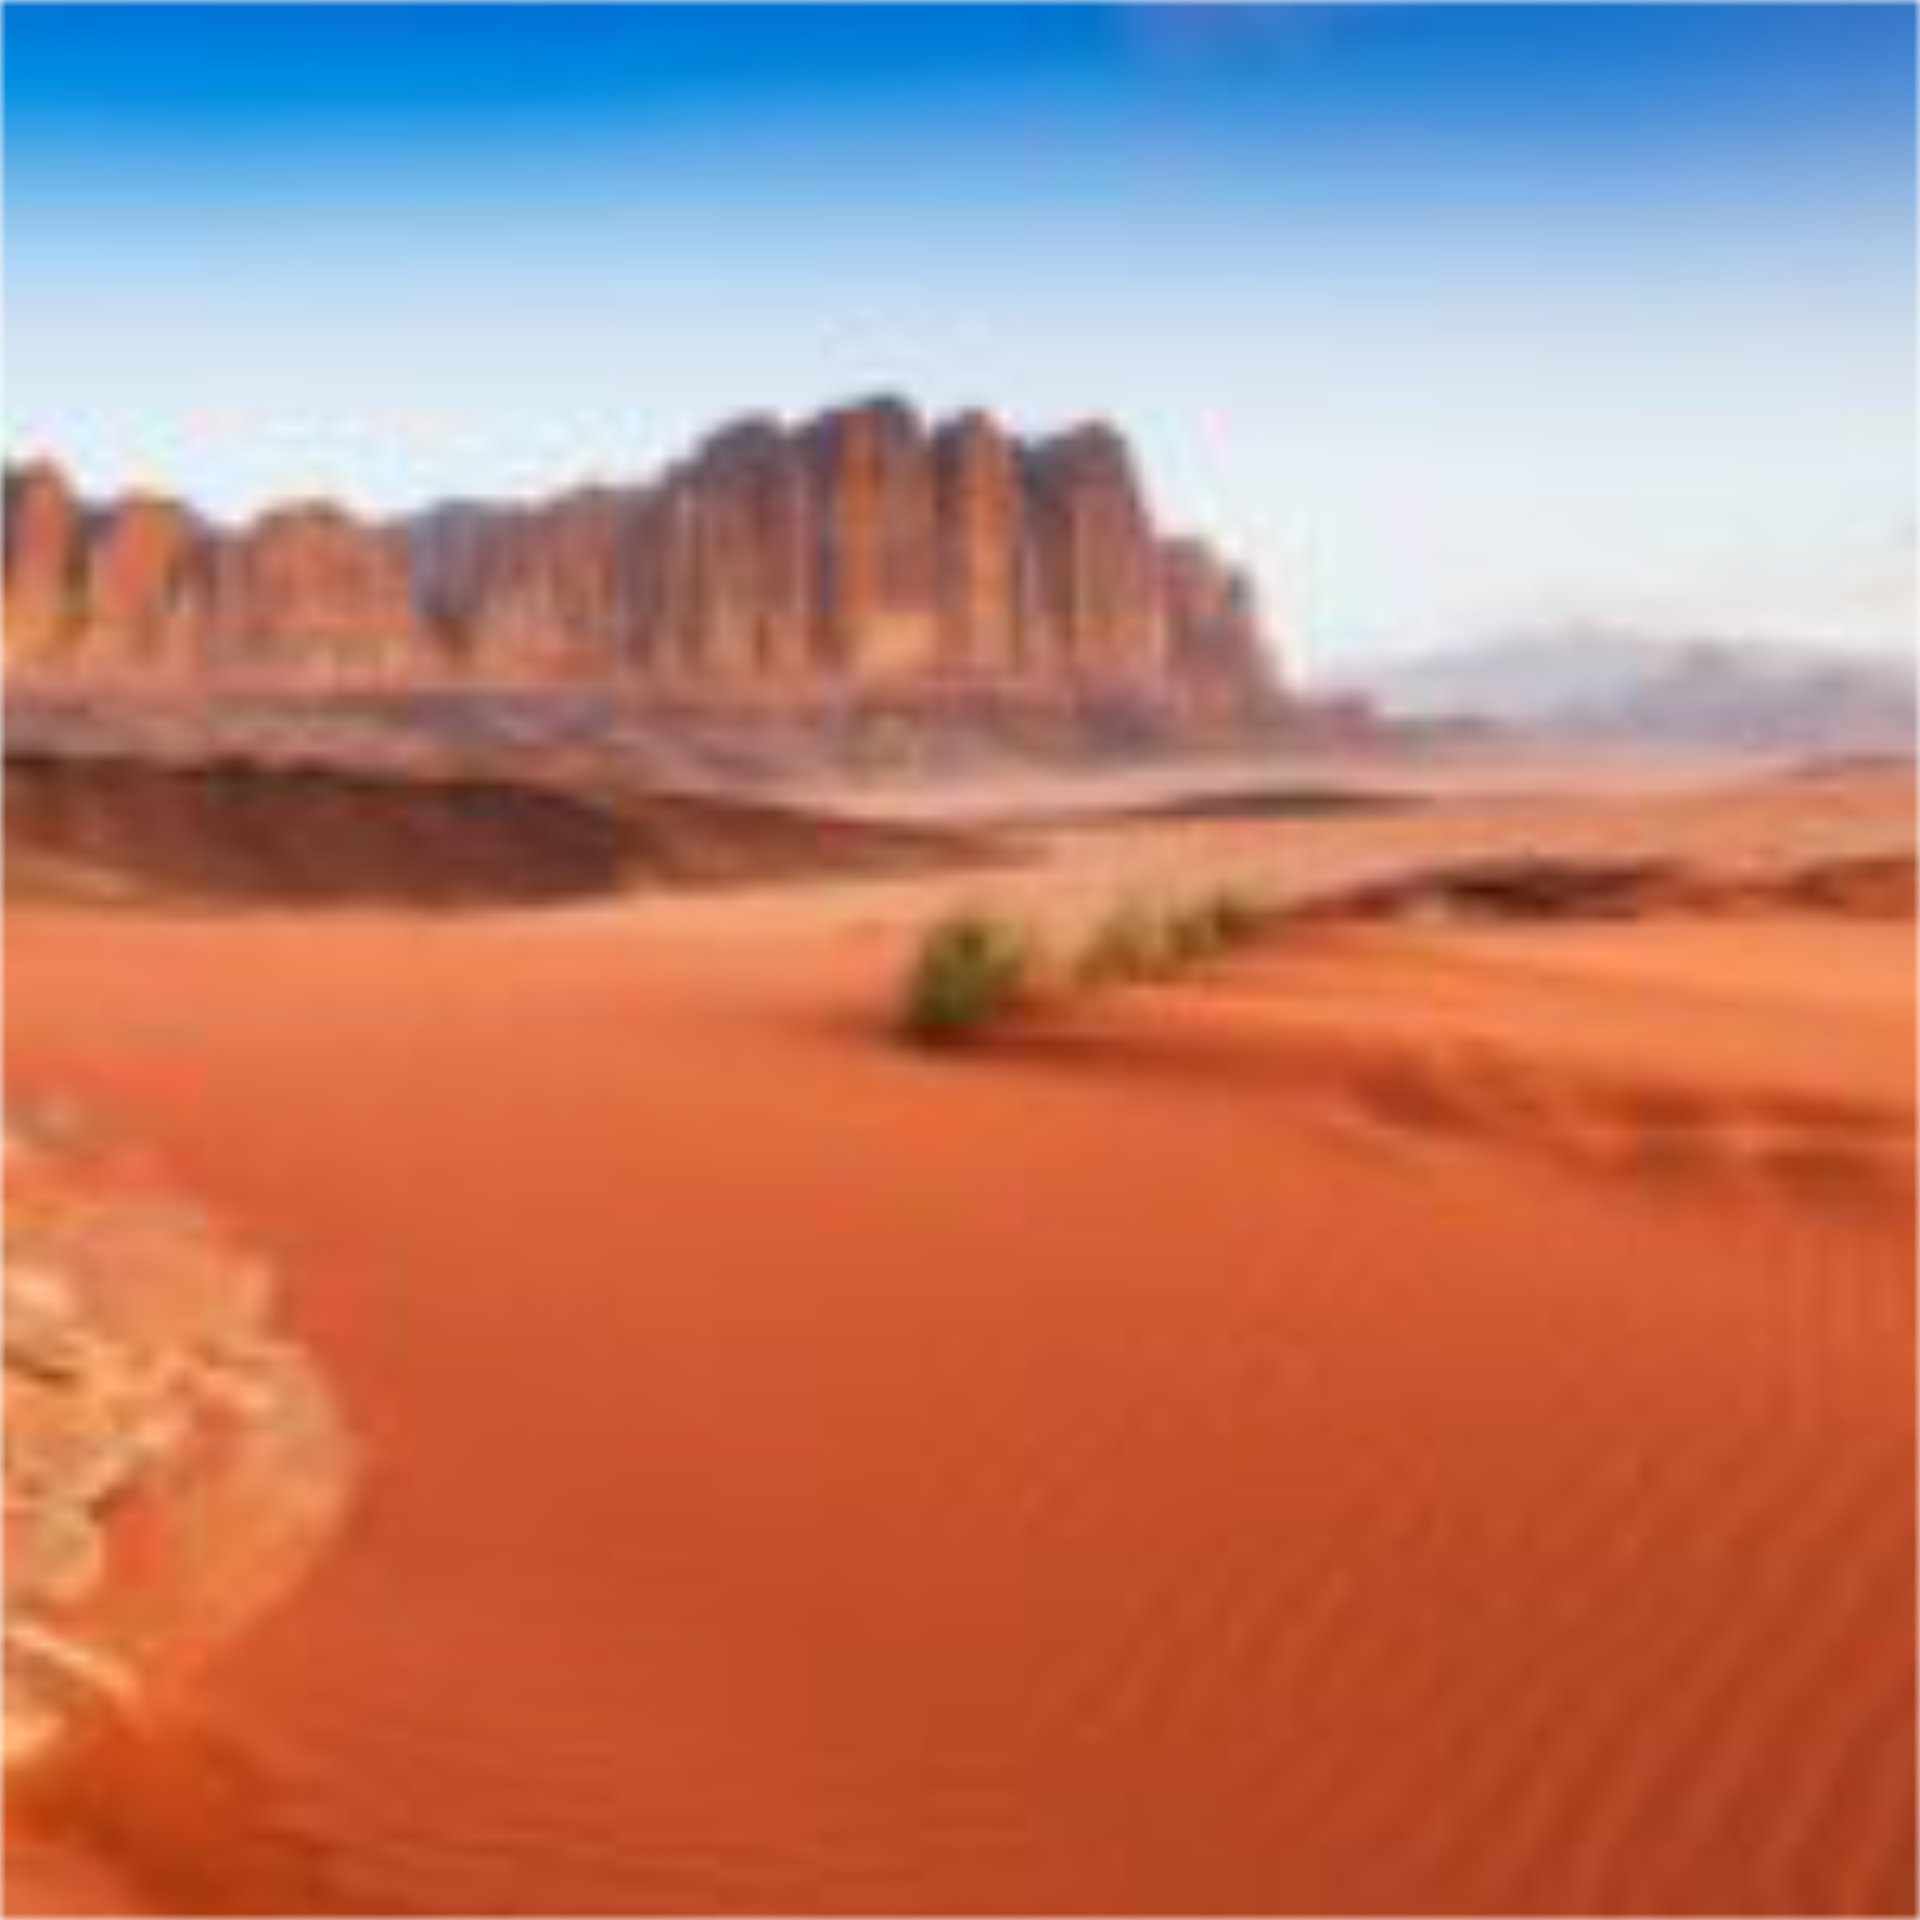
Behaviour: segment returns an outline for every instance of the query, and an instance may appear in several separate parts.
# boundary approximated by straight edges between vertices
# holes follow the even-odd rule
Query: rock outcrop
[[[7,668],[14,679],[306,689],[429,686],[615,688],[726,703],[941,697],[962,691],[1050,703],[1124,698],[1174,712],[1251,713],[1273,705],[1276,681],[1249,584],[1197,542],[1160,533],[1123,437],[1104,424],[1023,442],[976,412],[930,427],[897,399],[835,410],[797,428],[755,417],[723,429],[648,486],[589,488],[529,506],[448,505],[399,522],[372,523],[320,504],[276,510],[242,528],[217,528],[177,503],[144,495],[90,510],[46,462],[9,472],[6,494]]]
[[[343,1513],[354,1482],[355,1451],[326,1386],[303,1353],[278,1335],[270,1277],[256,1258],[129,1154],[77,1129],[66,1107],[9,1116],[5,1145],[5,1758],[9,1783],[106,1716],[138,1708],[149,1690],[277,1601],[301,1577]]]
[[[5,486],[5,620],[8,665],[31,666],[65,646],[73,636],[80,600],[74,569],[83,547],[79,507],[64,476],[48,463],[38,462],[8,473]]]

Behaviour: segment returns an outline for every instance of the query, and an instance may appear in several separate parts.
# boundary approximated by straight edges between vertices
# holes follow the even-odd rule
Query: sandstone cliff
[[[902,401],[884,399],[834,411],[795,428],[757,417],[728,426],[648,485],[583,490],[526,506],[450,505],[398,522],[365,522],[324,504],[281,508],[241,528],[217,528],[177,502],[141,495],[91,509],[49,463],[9,471],[6,488],[7,673],[17,681],[309,689],[459,685],[620,689],[746,703],[984,693],[1046,702],[1124,697],[1171,711],[1221,714],[1265,710],[1277,696],[1250,585],[1200,543],[1159,531],[1123,437],[1103,424],[1024,442],[977,412],[929,427]]]

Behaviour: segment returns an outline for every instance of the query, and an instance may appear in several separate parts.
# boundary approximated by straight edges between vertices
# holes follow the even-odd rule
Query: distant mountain
[[[159,494],[89,503],[46,461],[10,471],[5,488],[6,678],[55,688],[185,688],[197,692],[534,688],[758,709],[893,700],[960,709],[969,699],[1105,711],[1121,704],[1170,717],[1267,716],[1284,700],[1249,579],[1200,540],[1171,535],[1152,512],[1126,438],[1105,422],[1023,439],[978,412],[931,423],[903,401],[883,397],[790,425],[759,417],[733,423],[653,478],[521,504],[454,503],[401,521],[369,521],[328,503],[293,504],[229,528]]]
[[[1552,634],[1513,637],[1379,664],[1351,677],[1352,689],[1373,700],[1388,719],[1477,721],[1556,738],[1625,745],[1730,747],[1807,753],[1911,751],[1916,737],[1914,660],[1827,647],[1708,638],[1669,638],[1583,627]]]

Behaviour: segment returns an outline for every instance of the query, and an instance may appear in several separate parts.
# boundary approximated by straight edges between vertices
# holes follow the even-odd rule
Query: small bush
[[[1266,929],[1269,915],[1256,903],[1232,891],[1223,891],[1190,907],[1159,912],[1132,901],[1114,908],[1094,930],[1080,956],[1076,974],[1086,984],[1132,983],[1162,979],[1250,942]]]
[[[1164,936],[1175,967],[1182,968],[1216,957],[1228,943],[1218,922],[1207,907],[1195,907],[1170,915]]]
[[[928,1047],[963,1044],[1022,1009],[1030,997],[1035,968],[1032,942],[1024,930],[982,912],[961,912],[935,923],[924,935],[908,972],[901,1013],[902,1030],[910,1038]]]
[[[1113,908],[1094,930],[1081,953],[1077,969],[1080,979],[1089,984],[1133,983],[1167,975],[1180,958],[1169,921],[1138,902],[1127,902]]]
[[[1194,915],[1203,922],[1207,941],[1212,951],[1224,951],[1247,944],[1265,932],[1271,924],[1271,911],[1244,895],[1228,889],[1218,892],[1194,910]]]

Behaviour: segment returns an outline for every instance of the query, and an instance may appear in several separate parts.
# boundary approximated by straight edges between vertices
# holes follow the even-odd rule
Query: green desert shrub
[[[1157,910],[1136,901],[1119,904],[1096,926],[1080,954],[1077,976],[1087,984],[1131,983],[1161,979],[1250,942],[1267,928],[1268,914],[1243,894],[1224,890],[1190,906]]]
[[[1167,917],[1138,901],[1125,901],[1111,909],[1093,930],[1081,952],[1077,968],[1078,978],[1089,984],[1133,983],[1162,977],[1172,970],[1179,957]]]
[[[1218,942],[1211,917],[1201,908],[1185,908],[1169,911],[1162,924],[1161,937],[1169,973],[1176,973],[1210,958],[1218,951]]]
[[[1025,930],[988,913],[965,910],[938,921],[926,931],[909,967],[901,1009],[901,1028],[910,1039],[927,1046],[961,1045],[1012,1016],[1027,1003],[1033,987],[1036,968],[1033,940]]]
[[[1246,895],[1231,889],[1222,889],[1191,910],[1190,918],[1196,923],[1196,936],[1208,952],[1223,952],[1248,944],[1267,930],[1271,922],[1271,911]]]

